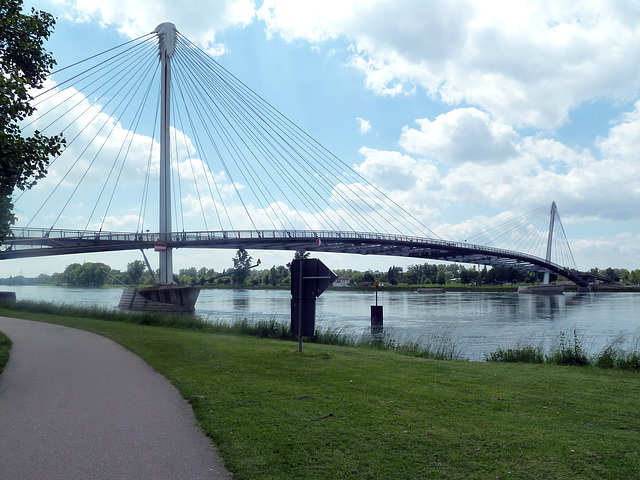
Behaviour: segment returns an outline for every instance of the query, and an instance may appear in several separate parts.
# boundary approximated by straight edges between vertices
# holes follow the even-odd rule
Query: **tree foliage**
[[[337,269],[333,271],[340,277],[351,277],[352,284],[378,282],[386,284],[423,285],[437,284],[443,281],[447,284],[451,282],[467,285],[493,285],[509,283],[532,283],[540,280],[534,272],[522,271],[496,267],[489,269],[485,267],[480,270],[475,266],[467,267],[457,264],[448,264],[430,265],[426,263],[421,265],[410,265],[404,273],[402,267],[393,266],[386,272],[361,272],[351,269]],[[75,263],[67,267],[64,272],[30,278],[21,275],[0,279],[0,285],[52,285],[87,286],[114,285],[121,286],[118,281],[103,274],[98,278],[100,265],[114,277],[128,284],[149,285],[155,283],[149,271],[143,268],[143,262],[138,260],[128,264],[126,270],[119,271],[101,263]],[[291,286],[290,269],[283,265],[261,270],[249,269],[252,260],[245,251],[236,260],[247,259],[242,283],[235,283],[236,286],[258,285],[269,288],[274,287],[281,288]],[[229,276],[222,276],[213,269],[192,267],[180,270],[176,280],[180,284],[194,284],[203,279],[219,278],[206,285],[226,285],[231,283],[231,268],[227,272]],[[632,270],[614,268],[615,274],[623,282],[640,285],[640,269]],[[601,273],[600,269],[594,268],[591,273]],[[140,278],[136,281],[137,273],[143,270]],[[431,279],[426,273],[434,273],[435,277]],[[420,283],[413,282],[417,277],[421,278]]]
[[[22,0],[0,0],[0,243],[5,239],[16,220],[13,210],[12,196],[14,189],[27,190],[45,175],[50,158],[58,154],[65,143],[61,135],[48,137],[36,131],[28,138],[22,133],[21,122],[36,110],[29,104],[33,98],[31,92],[41,88],[46,77],[55,63],[50,53],[43,49],[44,42],[51,35],[55,22],[54,17],[48,13],[32,9],[30,14],[22,14]]]
[[[244,285],[245,281],[250,274],[250,270],[252,258],[244,248],[240,248],[233,259],[233,263],[235,271],[232,275],[232,281],[234,285],[239,286]]]
[[[139,285],[142,278],[146,268],[146,263],[140,260],[136,260],[127,264],[127,272],[129,283],[132,285]]]
[[[308,259],[310,256],[310,252],[306,252],[305,250],[296,250],[293,258],[291,262],[287,263],[286,267],[290,270],[291,270],[293,260],[301,260]]]
[[[102,268],[110,272],[110,267],[102,263],[87,262],[82,264],[76,263],[67,266],[63,274],[64,283],[70,286],[85,287],[100,287],[105,284],[107,276],[102,272]]]

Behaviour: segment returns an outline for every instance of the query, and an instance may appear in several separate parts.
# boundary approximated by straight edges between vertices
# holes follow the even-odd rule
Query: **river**
[[[402,342],[429,343],[432,339],[444,337],[452,342],[459,357],[474,360],[482,360],[485,354],[499,347],[512,347],[520,343],[550,347],[556,344],[559,335],[562,331],[572,339],[574,330],[578,333],[582,346],[591,353],[597,353],[616,337],[622,336],[632,348],[640,334],[640,293],[567,293],[555,296],[521,295],[509,292],[449,292],[441,294],[425,294],[381,290],[378,294],[378,304],[383,306],[385,332]],[[206,318],[220,320],[232,320],[236,318],[290,320],[290,293],[285,290],[202,290],[195,312]],[[359,336],[370,331],[370,306],[375,304],[375,293],[341,289],[329,289],[316,300],[316,325],[320,328],[332,328],[349,335]],[[44,286],[3,286],[2,290],[15,291],[18,298],[82,305],[99,305],[116,308],[121,293],[121,289],[99,289]]]

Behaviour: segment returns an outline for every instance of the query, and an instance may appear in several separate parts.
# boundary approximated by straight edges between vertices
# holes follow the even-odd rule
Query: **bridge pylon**
[[[177,29],[173,23],[166,22],[159,25],[154,31],[158,36],[159,54],[161,65],[161,106],[160,129],[160,177],[159,200],[159,240],[164,246],[159,252],[159,277],[157,286],[142,289],[132,288],[125,290],[120,301],[120,307],[138,310],[171,311],[195,311],[195,304],[199,295],[200,287],[174,284],[173,279],[171,204],[171,141],[170,137],[171,117],[171,60],[175,51],[177,36]]]

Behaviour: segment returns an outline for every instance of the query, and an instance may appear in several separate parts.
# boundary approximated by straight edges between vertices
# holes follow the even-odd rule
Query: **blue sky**
[[[639,101],[640,9],[635,2],[605,1],[567,2],[514,0],[508,1],[331,0],[313,1],[279,0],[224,0],[209,2],[49,0],[24,3],[58,16],[55,32],[48,46],[61,67],[153,30],[160,22],[171,21],[184,34],[349,165],[414,213],[443,238],[459,240],[515,216],[556,200],[579,269],[598,267],[640,268],[640,105]],[[3,262],[1,275],[52,273],[75,261],[102,261],[120,269],[141,254],[106,254]],[[176,269],[190,266],[229,267],[233,252],[181,251],[176,253]],[[331,268],[386,269],[392,264],[407,265],[415,261],[391,258],[327,256]],[[292,255],[288,252],[249,252],[268,266],[286,263]],[[75,229],[81,225],[58,225]]]

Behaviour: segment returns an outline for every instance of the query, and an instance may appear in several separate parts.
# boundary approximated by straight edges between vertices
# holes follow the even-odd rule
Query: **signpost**
[[[318,259],[298,259],[291,262],[291,330],[294,335],[298,335],[299,341],[299,351],[302,352],[302,336],[315,336],[315,300],[337,279],[337,275],[333,272]]]

